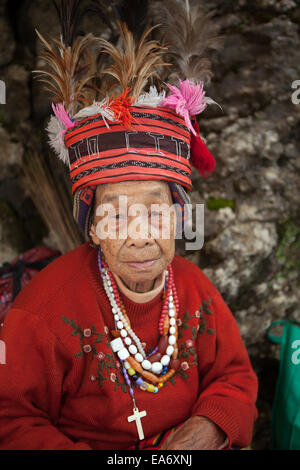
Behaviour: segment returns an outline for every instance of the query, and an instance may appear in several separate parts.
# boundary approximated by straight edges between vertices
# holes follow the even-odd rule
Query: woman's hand
[[[208,418],[200,416],[193,416],[186,421],[181,427],[169,435],[160,448],[160,450],[218,450],[224,443],[227,435],[214,423]]]

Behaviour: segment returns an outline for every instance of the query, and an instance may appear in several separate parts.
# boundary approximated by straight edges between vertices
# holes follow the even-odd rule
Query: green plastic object
[[[266,333],[270,341],[281,345],[280,356],[279,376],[278,376],[272,412],[272,448],[280,450],[300,450],[300,322],[291,322],[287,320],[276,320],[268,328]],[[283,325],[282,336],[271,335],[271,330],[277,325]]]

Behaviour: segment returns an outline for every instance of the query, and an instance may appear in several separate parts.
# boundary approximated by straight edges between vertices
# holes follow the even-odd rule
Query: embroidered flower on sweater
[[[91,354],[92,359],[97,358],[97,370],[96,375],[89,376],[91,381],[97,381],[99,386],[103,386],[104,381],[108,381],[114,384],[114,389],[117,390],[119,386],[125,394],[128,390],[123,374],[121,372],[122,366],[112,351],[110,343],[109,330],[107,326],[104,326],[104,333],[96,332],[96,328],[93,324],[90,328],[83,328],[72,319],[63,316],[62,320],[73,328],[72,336],[79,336],[81,350],[74,355],[78,358]],[[182,378],[187,379],[188,377],[187,371],[193,366],[198,366],[197,353],[195,345],[197,336],[204,333],[211,334],[216,332],[212,329],[207,327],[207,323],[204,315],[213,315],[209,307],[212,299],[208,298],[208,301],[203,300],[199,307],[199,309],[195,311],[194,315],[190,315],[188,311],[185,312],[183,320],[177,318],[178,332],[178,359],[183,360],[181,366],[169,381],[175,386],[175,378],[178,373]],[[102,343],[108,350],[107,352],[103,351],[97,351],[97,343]]]
[[[107,380],[115,384],[114,389],[117,390],[119,386],[120,386],[124,393],[127,393],[127,388],[123,377],[120,371],[120,364],[118,360],[116,363],[115,356],[111,349],[110,341],[111,341],[108,335],[109,331],[108,327],[104,325],[104,333],[97,332],[94,324],[89,328],[84,329],[72,319],[68,319],[65,315],[61,317],[65,324],[69,324],[73,329],[72,336],[79,336],[81,350],[75,354],[75,357],[80,358],[91,353],[91,357],[93,360],[95,356],[98,361],[96,378],[93,374],[90,378],[91,381],[97,381],[99,386],[102,387],[104,381]],[[101,343],[108,348],[108,352],[106,353],[102,351],[97,351],[97,343]],[[87,339],[88,344],[84,343]],[[115,373],[111,371],[115,369]]]
[[[99,352],[97,355],[97,359],[100,361],[106,358],[105,357],[105,356],[103,352]]]
[[[215,330],[207,327],[207,322],[203,314],[210,315],[214,314],[209,307],[211,303],[211,298],[208,296],[208,301],[204,300],[202,302],[199,306],[199,309],[195,311],[194,315],[189,315],[189,311],[185,312],[183,320],[178,327],[178,359],[186,359],[182,363],[180,368],[169,381],[175,386],[175,377],[179,374],[182,378],[187,379],[189,375],[185,372],[192,366],[198,367],[198,363],[197,352],[195,346],[195,342],[198,334],[202,334],[205,332],[209,334],[214,334]],[[189,330],[191,330],[191,336],[184,341],[181,341]]]
[[[186,361],[181,363],[181,368],[182,370],[186,370],[189,369],[189,365]]]
[[[112,372],[110,375],[110,380],[113,382],[117,381],[116,380],[116,374]]]
[[[89,328],[84,329],[72,319],[68,319],[66,316],[62,316],[63,323],[69,324],[73,329],[72,336],[79,336],[80,340],[81,351],[75,354],[76,357],[82,357],[83,353],[87,353],[92,352],[92,359],[97,353],[96,344],[101,342],[102,343],[105,338],[107,341],[107,345],[110,349],[110,339],[108,336],[109,329],[106,326],[104,327],[105,331],[104,333],[97,332],[95,326],[93,325]],[[88,338],[86,344],[86,338]],[[94,338],[91,337],[94,336]]]

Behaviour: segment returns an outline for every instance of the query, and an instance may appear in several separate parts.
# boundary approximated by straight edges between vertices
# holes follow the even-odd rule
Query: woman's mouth
[[[158,259],[153,259],[155,260],[151,260],[140,262],[127,262],[128,265],[138,269],[143,269],[151,267],[157,260]]]

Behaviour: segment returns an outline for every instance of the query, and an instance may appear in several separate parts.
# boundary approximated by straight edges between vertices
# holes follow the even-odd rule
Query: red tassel
[[[108,104],[109,108],[113,110],[116,119],[126,127],[131,129],[132,117],[129,109],[132,104],[134,100],[134,97],[128,95],[131,89],[126,88],[122,93],[115,97],[111,97]]]
[[[192,123],[197,135],[191,134],[191,151],[190,160],[193,165],[203,177],[207,177],[210,173],[214,171],[215,167],[215,160],[211,153],[207,148],[204,142],[201,138],[199,132],[199,128],[197,120],[193,119]]]

